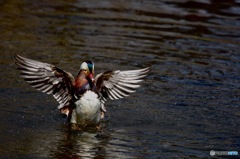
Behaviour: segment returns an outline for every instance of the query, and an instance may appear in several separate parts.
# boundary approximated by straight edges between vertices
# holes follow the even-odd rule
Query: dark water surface
[[[160,1],[148,0],[92,1],[60,0],[42,1],[22,0],[0,1],[0,123],[0,158],[143,158],[212,158],[209,154],[210,150],[237,150],[240,154],[240,1],[234,0],[164,0]],[[24,56],[53,64],[73,73],[74,77],[82,61],[87,59],[95,62],[96,73],[111,69],[119,69],[123,70],[140,68],[151,66],[152,71],[135,94],[125,99],[107,102],[108,112],[106,126],[102,135],[98,135],[94,132],[88,131],[82,133],[69,130],[65,120],[60,114],[57,108],[58,103],[52,97],[36,91],[19,78],[13,59],[15,53]],[[218,156],[218,158],[229,158],[229,156]]]

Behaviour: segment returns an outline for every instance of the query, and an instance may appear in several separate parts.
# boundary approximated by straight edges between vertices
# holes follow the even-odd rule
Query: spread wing
[[[18,55],[15,55],[14,57],[16,61],[16,64],[21,73],[20,74],[21,77],[28,83],[33,87],[39,90],[48,94],[53,94],[54,98],[58,101],[60,105],[58,107],[59,109],[65,106],[66,105],[70,104],[70,102],[73,97],[71,93],[71,92],[73,85],[74,77],[69,73],[53,65],[46,63],[44,63],[26,58],[22,57]]]
[[[115,71],[107,71],[103,73],[97,75],[94,80],[95,80],[97,90],[98,90],[103,100],[106,100],[107,96],[108,97],[112,100],[116,99],[123,98],[136,91],[136,88],[140,87],[139,83],[140,83],[145,76],[147,76],[148,72],[149,72],[149,68],[145,68],[143,69],[136,70],[122,71],[119,70]]]

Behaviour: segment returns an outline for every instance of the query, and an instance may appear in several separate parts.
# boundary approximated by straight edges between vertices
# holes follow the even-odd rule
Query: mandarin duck
[[[149,69],[148,67],[143,69],[122,71],[118,70],[114,71],[107,71],[99,74],[94,77],[94,63],[91,61],[84,61],[80,66],[77,76],[74,78],[72,74],[62,69],[51,64],[41,62],[23,57],[19,55],[14,55],[15,62],[22,78],[33,87],[40,91],[44,92],[48,94],[52,94],[59,104],[58,109],[62,112],[60,113],[66,114],[68,121],[73,124],[76,124],[83,127],[93,125],[98,125],[106,112],[105,101],[109,98],[112,100],[123,98],[128,96],[135,91],[140,86],[139,84],[145,76],[147,76]]]

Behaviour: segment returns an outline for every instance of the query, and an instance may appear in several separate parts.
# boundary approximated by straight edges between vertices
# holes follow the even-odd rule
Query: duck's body
[[[89,125],[94,125],[98,124],[101,118],[101,112],[100,110],[101,106],[101,102],[98,96],[95,86],[93,82],[90,78],[85,75],[84,71],[80,71],[76,78],[75,77],[74,88],[75,92],[74,93],[76,101],[75,100],[73,104],[75,109],[73,109],[69,120],[70,120],[71,123],[78,124],[84,126],[88,124]]]
[[[59,103],[58,109],[63,113],[67,115],[69,122],[81,126],[98,125],[101,119],[103,118],[106,111],[104,104],[108,97],[113,100],[125,97],[131,93],[136,91],[134,90],[139,87],[138,83],[142,81],[141,78],[145,77],[149,71],[149,68],[142,69],[138,70],[124,71],[107,71],[103,73],[99,74],[94,78],[94,64],[90,61],[86,61],[81,64],[79,72],[75,78],[69,73],[53,65],[25,58],[18,55],[15,55],[16,64],[18,65],[18,68],[21,72],[21,76],[32,86],[39,90],[48,94],[53,94],[54,97]]]
[[[95,92],[87,90],[86,93],[82,94],[84,95],[78,99],[74,104],[75,109],[73,109],[71,116],[70,122],[76,124],[83,125],[81,126],[92,125],[97,125],[99,122],[101,118],[101,103],[99,99],[97,94]]]

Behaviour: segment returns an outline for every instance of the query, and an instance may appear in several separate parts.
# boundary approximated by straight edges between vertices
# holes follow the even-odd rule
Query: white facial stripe
[[[89,70],[88,66],[86,62],[83,62],[80,67],[80,71],[81,69],[86,70],[89,72]]]
[[[88,69],[87,64],[86,62],[83,62],[80,67],[80,69],[85,70],[87,70]]]

